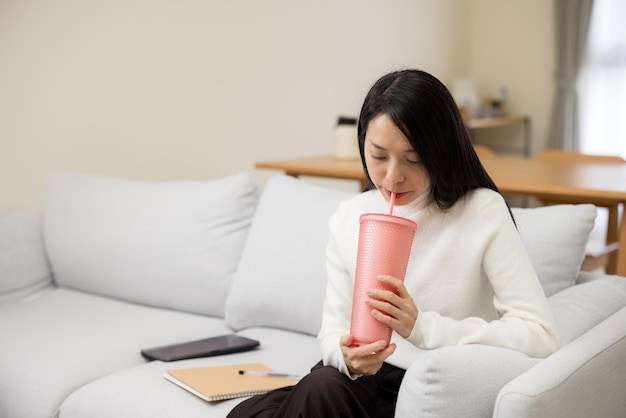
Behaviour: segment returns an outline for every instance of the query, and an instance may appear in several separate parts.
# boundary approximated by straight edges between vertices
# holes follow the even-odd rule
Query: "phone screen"
[[[240,336],[233,334],[218,336],[194,341],[140,350],[143,357],[150,360],[173,361],[194,358],[213,356],[244,351],[252,350],[260,345],[259,341]]]

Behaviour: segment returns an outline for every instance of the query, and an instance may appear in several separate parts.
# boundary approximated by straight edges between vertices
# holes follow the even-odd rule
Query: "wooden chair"
[[[587,246],[585,259],[581,268],[587,271],[594,270],[601,267],[605,267],[607,273],[614,274],[616,270],[617,262],[617,249],[619,248],[617,232],[619,219],[620,215],[618,206],[611,206],[606,208],[608,212],[606,236],[606,242],[594,242],[592,238]],[[607,155],[598,155],[584,154],[579,152],[558,150],[545,150],[536,156],[537,159],[545,161],[582,162],[580,161],[592,162],[626,164],[626,160],[619,156]],[[596,218],[596,223],[595,230],[600,225],[599,218]],[[543,204],[553,204],[561,202],[545,202],[544,200]],[[597,215],[602,218],[602,211]]]
[[[491,157],[495,156],[495,155],[494,151],[487,147],[487,146],[476,144],[473,145],[475,151],[479,158],[487,157]]]

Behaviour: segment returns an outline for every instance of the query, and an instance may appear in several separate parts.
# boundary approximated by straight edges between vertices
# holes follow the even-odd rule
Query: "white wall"
[[[478,80],[482,97],[497,97],[500,93],[500,87],[504,85],[508,87],[511,113],[528,115],[531,120],[531,149],[533,155],[543,149],[547,143],[554,90],[555,56],[554,25],[553,2],[542,0],[473,0],[471,9],[469,73]],[[523,128],[519,127],[496,128],[476,133],[476,140],[489,145],[498,152],[508,153],[513,152],[519,153],[520,145],[523,140]]]
[[[490,36],[487,22],[504,15],[514,48],[503,48],[497,60],[507,61],[518,54],[532,58],[538,47],[553,41],[544,16],[538,30],[529,31],[528,21],[514,23],[551,8],[551,2],[500,0],[348,0],[336,1],[244,0],[236,2],[213,0],[121,0],[99,1],[71,0],[3,0],[0,4],[0,212],[41,205],[45,174],[55,171],[74,171],[147,180],[210,179],[253,168],[254,161],[331,153],[333,122],[340,113],[357,115],[366,90],[381,74],[396,68],[417,67],[430,71],[448,85],[459,74],[507,82],[519,109],[542,108],[551,104],[543,91],[516,96],[518,83],[524,91],[529,87],[527,67],[511,63],[494,69],[494,57],[478,44]],[[539,39],[528,39],[528,45],[514,40],[530,32]]]

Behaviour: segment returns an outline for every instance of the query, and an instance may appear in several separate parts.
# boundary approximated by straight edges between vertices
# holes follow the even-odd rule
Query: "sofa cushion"
[[[154,306],[223,317],[225,299],[241,253],[258,199],[258,189],[251,173],[242,173],[227,178],[203,182],[184,181],[156,183],[108,178],[76,174],[54,174],[47,179],[44,213],[44,229],[45,241],[55,279],[59,285]]]
[[[85,384],[114,372],[145,363],[140,353],[140,349],[183,342],[231,332],[221,318],[173,311],[134,304],[64,288],[57,288],[29,301],[0,306],[0,377],[0,417],[54,417],[66,397]]]
[[[270,179],[264,188],[227,302],[225,319],[230,326],[237,329],[255,326],[267,326],[281,328],[314,335],[319,331],[326,282],[325,251],[329,234],[328,220],[341,201],[354,195],[354,193],[323,188],[283,175],[278,175]]]
[[[179,368],[208,367],[212,366],[261,362],[276,371],[304,375],[320,358],[318,345],[314,337],[278,329],[262,328],[251,328],[241,332],[240,335],[260,341],[262,346],[255,350],[233,354],[166,363],[157,361],[114,373],[79,388],[64,401],[60,413],[62,418],[159,417],[209,418],[225,418],[232,408],[247,398],[236,398],[218,402],[206,402],[185,390],[170,382],[163,377],[165,370]]]
[[[582,262],[584,258],[585,247],[588,240],[589,234],[593,227],[596,214],[595,206],[587,204],[578,205],[558,205],[535,208],[512,208],[519,232],[532,264],[547,296],[552,295],[563,289],[574,285]]]
[[[35,294],[41,290],[52,285],[51,274],[43,245],[41,211],[32,209],[11,213],[0,217],[0,302],[24,298]]]

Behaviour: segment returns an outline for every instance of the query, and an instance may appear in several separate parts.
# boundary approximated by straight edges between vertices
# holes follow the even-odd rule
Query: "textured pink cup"
[[[377,277],[381,275],[388,275],[404,280],[414,235],[417,227],[416,223],[408,219],[391,215],[370,213],[361,215],[352,311],[351,328],[350,332],[353,337],[353,345],[358,346],[368,344],[376,341],[383,340],[389,344],[392,332],[391,328],[375,319],[371,313],[372,309],[364,302],[369,298],[366,294],[367,290],[376,288],[394,291],[391,287],[382,283]]]

